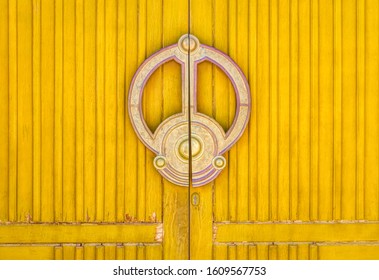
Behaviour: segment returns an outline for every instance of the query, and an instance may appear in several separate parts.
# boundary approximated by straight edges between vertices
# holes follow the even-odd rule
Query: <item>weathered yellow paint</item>
[[[379,63],[379,3],[375,0],[251,0],[180,0],[110,0],[56,0],[0,1],[0,177],[0,258],[5,259],[244,259],[378,259],[379,179]],[[161,178],[152,165],[154,155],[137,138],[129,121],[125,107],[129,85],[138,66],[149,56],[163,47],[176,43],[179,37],[188,32],[193,33],[202,42],[223,51],[235,60],[249,81],[253,106],[247,130],[237,144],[226,154],[227,166],[215,181],[201,188],[177,187]],[[197,110],[212,117],[227,131],[233,122],[236,101],[232,84],[222,70],[207,61],[198,66],[197,91]],[[156,70],[147,84],[143,99],[143,109],[147,124],[153,131],[164,119],[181,110],[181,67],[172,60]],[[156,242],[156,223],[163,223],[163,241]],[[190,195],[195,192],[200,194],[200,205],[190,205]]]
[[[163,179],[163,204],[162,211],[164,219],[164,223],[163,259],[188,259],[189,257],[189,200],[189,192],[188,188],[176,186]],[[170,45],[177,42],[178,38],[177,34],[184,34],[188,32],[188,14],[189,12],[188,1],[167,0],[163,2],[163,26],[162,33],[164,34],[163,39],[163,47]],[[163,120],[177,112],[177,108],[181,108],[182,103],[181,96],[182,83],[180,77],[180,73],[175,62],[171,62],[163,65],[162,78],[162,82],[163,96]]]
[[[239,223],[221,224],[215,223],[215,242],[243,242],[247,241],[254,242],[272,242],[276,241],[285,242],[323,242],[342,242],[365,241],[377,241],[379,233],[379,223],[301,223],[303,224],[295,223],[290,224],[286,223],[252,224]]]
[[[21,260],[30,259],[37,260],[56,259],[60,259],[57,257],[57,253],[54,249],[54,247],[48,246],[26,246],[14,246],[0,247],[0,259],[5,260],[3,259],[10,260]]]
[[[251,90],[253,108],[248,130],[235,147],[227,155],[228,166],[213,184],[213,209],[215,242],[212,257],[217,259],[236,258],[241,246],[234,247],[233,242],[253,242],[258,245],[249,245],[249,258],[268,259],[322,259],[318,248],[329,248],[331,253],[343,241],[362,249],[361,259],[366,252],[371,259],[373,255],[366,248],[365,241],[377,242],[379,235],[377,225],[379,210],[378,193],[378,95],[373,93],[378,90],[378,20],[374,18],[378,11],[378,4],[373,1],[327,1],[323,0],[309,1],[231,1],[202,1],[198,8],[194,7],[197,1],[191,1],[191,32],[199,37],[200,41],[213,46],[225,52],[235,60],[248,78]],[[204,66],[198,82],[199,95],[212,92],[212,98],[199,96],[198,101],[202,112],[212,116],[225,127],[235,114],[230,110],[233,105],[221,103],[220,98],[231,99],[225,89],[227,80],[213,67],[211,77],[205,73],[208,66]],[[285,244],[269,247],[264,242],[320,242],[320,246],[305,244]],[[253,222],[272,222],[276,221],[286,222],[279,225],[266,225]],[[344,250],[338,250],[334,258],[344,258]],[[310,226],[298,222],[318,221]],[[198,258],[206,258],[208,252],[204,252]],[[374,220],[374,224],[361,222]],[[358,239],[364,243],[354,245]],[[212,88],[205,90],[211,84],[215,84]],[[201,245],[194,240],[191,244]],[[240,223],[248,221],[252,224]]]
[[[119,242],[157,242],[156,238],[156,232],[158,224],[152,224],[88,224],[76,225],[72,224],[68,225],[42,224],[26,224],[0,225],[0,243],[85,243],[93,243],[100,242],[104,243]]]
[[[319,259],[332,260],[338,259],[355,260],[379,260],[379,248],[378,244],[373,245],[367,244],[357,244],[355,245],[339,245],[319,246]]]
[[[191,187],[189,192],[190,198],[195,192],[200,196],[199,205],[194,205],[190,204],[189,222],[190,226],[190,259],[212,259],[212,191],[213,193],[212,183],[199,188],[195,188]],[[191,20],[189,28],[190,32],[196,35],[200,42],[210,45],[212,44],[212,38],[209,34],[212,30],[212,17],[209,13],[213,11],[206,8],[213,4],[211,0],[193,0],[190,4],[190,19],[199,17],[204,20],[198,21]],[[214,97],[214,92],[212,84],[208,82],[212,80],[214,69],[211,63],[203,62],[198,65],[197,92],[199,99],[197,105],[197,111],[209,116],[213,116],[214,108],[212,100]]]
[[[96,111],[96,61],[94,58],[96,55],[96,30],[94,27],[96,24],[96,8],[95,1],[85,1],[84,12],[84,44],[85,48],[84,57],[84,94],[84,110],[83,108],[85,126],[84,127],[84,180],[84,213],[85,221],[90,222],[95,221],[96,211],[96,161],[96,125],[95,121]]]
[[[55,59],[54,36],[55,32],[54,27],[54,4],[52,1],[45,0],[41,1],[44,11],[41,15],[41,28],[43,25],[43,32],[41,32],[41,82],[41,109],[41,211],[41,221],[48,222],[53,222],[55,219],[55,206],[54,195],[55,187],[54,183],[55,177],[54,173],[55,171],[54,157],[55,133],[54,124],[55,126],[55,110],[51,109],[55,107]]]
[[[8,220],[9,202],[9,188],[8,190],[9,182],[9,161],[8,163],[9,155],[9,72],[0,68],[0,130],[1,139],[0,150],[0,177],[3,178],[0,184],[0,220]],[[9,69],[9,57],[8,28],[9,17],[8,14],[8,2],[4,1],[0,1],[0,56],[4,69]]]

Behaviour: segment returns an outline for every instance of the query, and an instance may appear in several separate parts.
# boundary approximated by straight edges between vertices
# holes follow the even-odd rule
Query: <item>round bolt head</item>
[[[163,169],[166,165],[167,162],[165,157],[160,155],[155,157],[153,163],[156,169]]]
[[[226,166],[226,159],[222,156],[216,156],[212,161],[212,166],[213,164],[214,168],[221,170],[222,169]]]
[[[191,53],[191,54],[196,52],[199,49],[200,43],[199,41],[195,36],[186,34],[179,39],[178,46],[181,51],[186,54]]]

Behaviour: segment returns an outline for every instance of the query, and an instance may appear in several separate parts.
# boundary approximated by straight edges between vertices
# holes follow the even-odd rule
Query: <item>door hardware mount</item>
[[[242,71],[234,61],[224,53],[212,47],[200,43],[196,37],[190,34],[183,34],[177,43],[160,50],[145,60],[135,73],[129,90],[128,109],[130,120],[137,135],[144,145],[157,155],[153,161],[154,166],[162,176],[174,184],[182,186],[189,186],[189,160],[191,160],[192,168],[192,186],[200,187],[214,180],[226,166],[226,160],[223,156],[238,140],[242,135],[247,125],[250,116],[251,104],[249,85]],[[152,134],[144,119],[142,109],[142,96],[145,85],[152,74],[158,67],[171,60],[175,60],[181,65],[182,73],[182,112],[173,115],[163,121]],[[236,111],[233,123],[229,130],[225,133],[222,127],[212,118],[196,111],[196,97],[197,93],[196,86],[197,64],[206,60],[218,66],[225,73],[232,83],[236,96]],[[189,125],[191,125],[191,136],[189,137]]]

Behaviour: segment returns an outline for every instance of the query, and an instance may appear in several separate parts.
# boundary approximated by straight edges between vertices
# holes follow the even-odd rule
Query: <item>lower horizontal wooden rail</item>
[[[162,230],[162,223],[145,223],[143,224],[16,224],[0,225],[0,243],[83,243],[142,243],[161,242]]]
[[[294,223],[290,224],[284,223],[257,224],[253,223],[214,223],[214,241],[222,243],[235,242],[342,242],[365,241],[379,241],[379,223],[327,223],[323,224],[319,223],[308,223],[300,224]]]

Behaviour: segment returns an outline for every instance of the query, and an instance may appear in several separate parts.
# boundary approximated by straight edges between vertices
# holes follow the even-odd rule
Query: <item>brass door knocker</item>
[[[131,122],[140,140],[157,155],[154,160],[154,165],[164,178],[177,185],[189,186],[189,159],[192,164],[192,185],[196,187],[204,185],[214,180],[226,165],[226,160],[222,155],[230,149],[241,136],[247,125],[249,118],[251,105],[249,88],[246,78],[240,69],[230,57],[214,48],[201,44],[194,35],[185,34],[179,39],[178,43],[164,48],[146,59],[137,71],[130,86],[128,108]],[[161,65],[173,59],[181,64],[182,74],[182,112],[171,116],[160,124],[153,134],[144,121],[141,104],[143,89],[152,73]],[[196,86],[197,64],[207,59],[221,68],[232,82],[236,95],[236,111],[234,121],[226,134],[220,125],[213,119],[196,111]],[[189,139],[189,125],[191,125],[191,139]],[[191,149],[191,158],[188,154]]]

